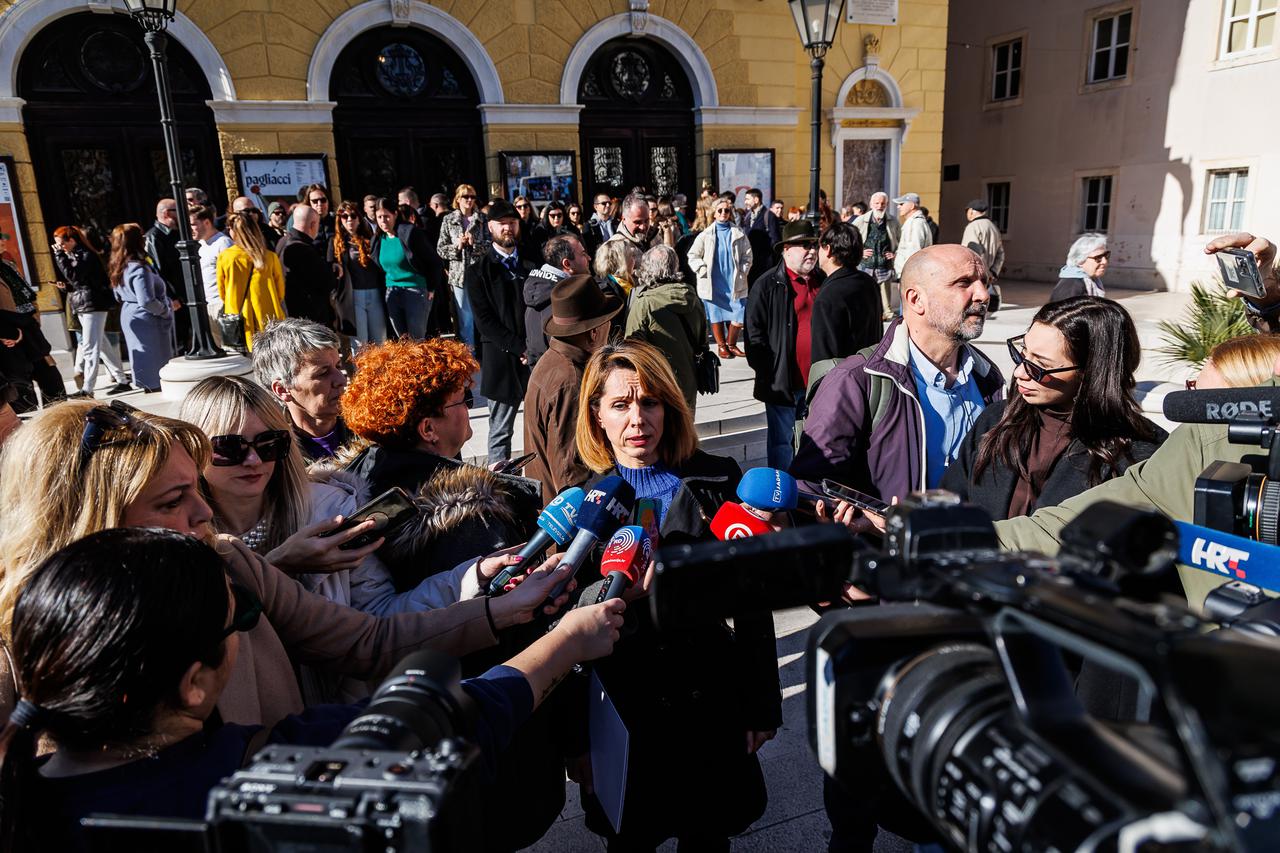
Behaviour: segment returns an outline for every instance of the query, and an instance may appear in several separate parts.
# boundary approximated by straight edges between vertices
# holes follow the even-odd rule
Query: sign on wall
[[[303,155],[284,156],[235,155],[235,162],[239,194],[251,198],[265,215],[271,202],[298,203],[298,193],[307,185],[317,183],[330,187],[327,165],[327,156],[323,154]]]
[[[26,226],[21,207],[21,200],[16,183],[16,169],[12,156],[0,156],[0,262],[8,263],[20,273],[26,282],[33,286],[38,286],[35,276],[35,270],[30,257],[26,236]]]
[[[899,5],[898,0],[848,0],[846,10],[846,22],[851,24],[898,25]]]
[[[715,173],[717,177],[717,187],[720,192],[733,191],[736,197],[735,206],[741,208],[746,191],[752,188],[761,189],[765,206],[774,200],[774,149],[769,149],[717,150],[713,152]]]
[[[502,187],[506,199],[513,200],[522,194],[539,209],[554,199],[568,203],[576,198],[576,178],[574,166],[574,155],[572,151],[550,152],[504,152],[500,153],[503,180]]]

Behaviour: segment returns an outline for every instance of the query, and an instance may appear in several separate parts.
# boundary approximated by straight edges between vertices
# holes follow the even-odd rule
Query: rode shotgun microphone
[[[756,509],[772,512],[793,510],[797,507],[798,487],[796,480],[788,473],[778,469],[761,467],[750,469],[744,473],[737,488],[737,496],[744,503]]]
[[[652,554],[651,541],[643,527],[628,524],[616,531],[605,549],[600,568],[601,574],[608,582],[597,597],[595,604],[620,597],[626,589],[638,582],[641,575],[647,568]]]
[[[596,543],[609,538],[630,515],[635,499],[634,488],[619,476],[611,476],[603,479],[587,492],[579,509],[577,517],[578,530],[561,563],[573,566],[570,572],[551,592],[548,598],[548,605],[562,594],[569,581],[589,555]]]
[[[711,521],[710,528],[717,539],[724,541],[755,536],[773,532],[772,525],[755,515],[738,503],[725,502]]]
[[[504,568],[489,584],[488,592],[492,595],[500,595],[514,576],[527,570],[531,561],[539,558],[554,544],[563,546],[570,542],[576,530],[576,516],[585,496],[583,489],[571,486],[555,497],[540,514],[537,523],[539,530],[517,554],[522,562]]]
[[[1280,415],[1280,387],[1253,387],[1247,388],[1221,389],[1171,392],[1163,400],[1163,412],[1166,418],[1179,423],[1228,424],[1240,415],[1251,415],[1266,421]]]

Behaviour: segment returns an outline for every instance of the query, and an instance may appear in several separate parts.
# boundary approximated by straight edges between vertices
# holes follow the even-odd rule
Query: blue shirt
[[[916,384],[917,398],[923,411],[925,430],[925,467],[927,488],[937,488],[947,467],[957,456],[964,439],[985,406],[984,400],[973,377],[975,359],[968,347],[961,348],[959,370],[955,381],[949,385],[946,374],[929,360],[908,337],[911,371]]]

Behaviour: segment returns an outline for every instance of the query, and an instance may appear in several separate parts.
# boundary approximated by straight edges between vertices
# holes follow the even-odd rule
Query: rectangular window
[[[1245,203],[1248,185],[1248,169],[1212,171],[1207,174],[1206,188],[1205,233],[1242,231],[1244,223]]]
[[[1014,99],[1020,96],[1021,79],[1022,39],[1018,38],[1011,41],[995,45],[992,49],[992,79],[991,100],[996,101]]]
[[[1124,78],[1127,74],[1127,70],[1131,41],[1132,10],[1128,10],[1095,20],[1093,30],[1093,40],[1088,82],[1094,83]]]
[[[1274,43],[1277,13],[1277,0],[1223,0],[1223,28],[1219,56],[1224,57],[1231,56],[1268,48]]]
[[[986,195],[989,207],[988,216],[1003,234],[1008,232],[1010,193],[1010,183],[1005,182],[987,184]]]
[[[1081,230],[1106,232],[1109,228],[1113,176],[1095,176],[1083,178]]]

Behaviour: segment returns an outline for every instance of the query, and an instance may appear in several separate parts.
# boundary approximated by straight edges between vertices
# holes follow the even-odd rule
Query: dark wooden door
[[[585,166],[584,172],[585,198],[589,199],[602,191],[619,198],[638,185],[657,195],[673,195],[679,191],[690,195],[693,182],[694,159],[691,128],[686,132],[657,121],[651,123],[657,126],[619,127],[617,121],[602,120],[593,118],[592,122],[583,124],[581,132]],[[608,126],[595,127],[597,121]]]

